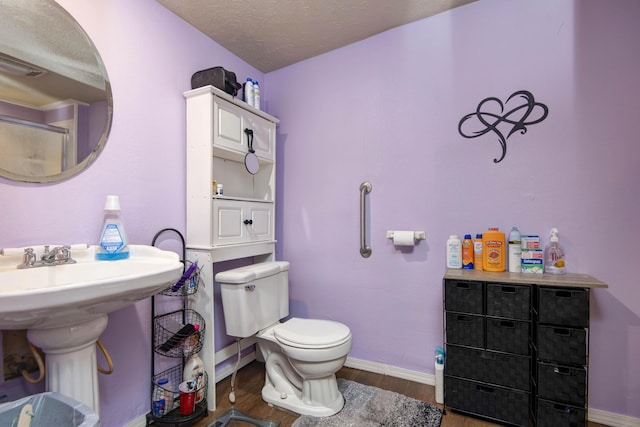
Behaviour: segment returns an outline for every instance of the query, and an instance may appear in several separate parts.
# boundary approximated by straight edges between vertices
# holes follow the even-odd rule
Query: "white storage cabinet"
[[[233,356],[235,350],[227,348],[215,351],[215,319],[214,264],[233,259],[252,258],[252,262],[274,261],[275,257],[275,203],[276,169],[275,136],[277,119],[211,86],[207,86],[186,92],[187,140],[187,189],[186,234],[187,260],[199,263],[202,285],[198,293],[190,297],[190,305],[201,314],[207,323],[204,339],[206,343],[199,354],[208,372],[208,410],[215,411],[216,365]],[[249,150],[249,136],[253,133],[253,148],[259,161],[259,172],[253,176],[244,167],[244,159]],[[224,195],[216,195],[212,184],[213,180],[224,186]]]
[[[187,107],[187,247],[192,248],[221,248],[230,245],[256,246],[254,249],[246,248],[247,257],[257,252],[263,253],[265,245],[275,245],[274,235],[275,173],[275,128],[277,120],[267,114],[231,97],[211,86],[185,92]],[[260,164],[259,172],[252,176],[244,167],[244,159],[249,149],[249,136],[246,130],[253,132],[253,147]],[[216,195],[212,185],[213,180],[224,186],[224,195]],[[219,260],[238,258],[234,255],[226,255],[223,249],[215,258]]]

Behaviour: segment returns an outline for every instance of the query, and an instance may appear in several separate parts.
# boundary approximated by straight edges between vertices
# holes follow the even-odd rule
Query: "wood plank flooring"
[[[261,399],[261,390],[264,383],[264,363],[255,361],[238,371],[236,382],[236,399],[235,408],[252,417],[280,421],[280,427],[289,427],[299,415],[288,411],[270,406]],[[337,377],[401,393],[407,396],[427,402],[443,408],[443,405],[435,404],[435,387],[380,374],[373,373],[345,367],[337,373]],[[217,411],[209,413],[207,417],[193,423],[190,427],[206,427],[232,407],[228,398],[230,390],[230,378],[226,378],[217,384]],[[441,427],[485,427],[498,425],[492,423],[461,415],[448,409],[442,420]],[[246,422],[233,421],[228,424],[229,427],[250,427]],[[588,427],[607,427],[601,424],[589,422]]]

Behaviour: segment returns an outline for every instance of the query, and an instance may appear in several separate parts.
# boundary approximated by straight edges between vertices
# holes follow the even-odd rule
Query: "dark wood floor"
[[[264,364],[257,362],[252,363],[239,370],[236,379],[236,399],[235,408],[253,417],[279,421],[281,427],[289,427],[299,415],[288,411],[270,406],[261,399],[261,390],[264,383]],[[443,405],[435,404],[435,390],[433,386],[418,383],[389,376],[348,368],[343,368],[337,373],[337,377],[397,392],[435,405],[443,409]],[[228,398],[230,390],[230,377],[218,383],[216,388],[217,396],[217,411],[209,413],[207,417],[191,425],[191,427],[206,427],[232,407]],[[496,426],[496,424],[461,415],[449,410],[447,410],[442,420],[441,427],[479,427]],[[227,426],[234,427],[248,427],[248,423],[232,421]],[[589,422],[588,427],[607,427],[600,424]]]

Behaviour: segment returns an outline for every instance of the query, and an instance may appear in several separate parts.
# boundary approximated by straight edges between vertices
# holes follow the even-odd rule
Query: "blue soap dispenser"
[[[115,195],[108,195],[106,199],[104,210],[104,223],[96,254],[96,260],[120,260],[129,258],[129,250],[127,246],[127,239],[120,213],[120,206],[119,197]]]

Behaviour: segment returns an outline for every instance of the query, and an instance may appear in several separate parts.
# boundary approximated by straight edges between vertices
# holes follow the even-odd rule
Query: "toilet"
[[[346,325],[330,320],[291,318],[281,323],[289,314],[288,275],[289,262],[278,261],[259,263],[217,273],[215,278],[220,284],[227,335],[244,338],[256,335],[259,349],[265,361],[266,373],[265,385],[262,390],[262,396],[265,401],[274,405],[300,414],[321,417],[334,415],[344,407],[344,398],[338,389],[335,374],[343,365],[351,348],[351,333]]]

